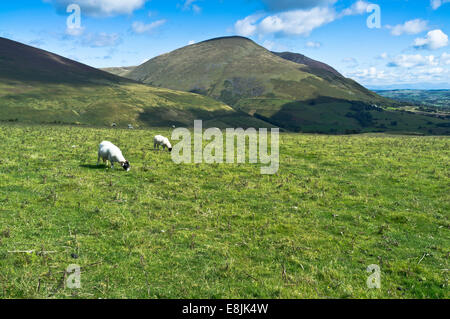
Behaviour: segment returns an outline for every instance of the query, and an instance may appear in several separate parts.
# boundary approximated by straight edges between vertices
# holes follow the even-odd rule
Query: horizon
[[[450,53],[448,49],[448,23],[450,16],[450,0],[423,0],[413,6],[407,0],[370,2],[364,1],[329,0],[323,1],[289,1],[251,0],[210,1],[192,0],[177,1],[135,0],[122,3],[112,0],[101,0],[93,4],[85,0],[27,0],[20,3],[0,3],[0,36],[51,52],[97,68],[137,66],[152,58],[187,45],[221,37],[238,36],[246,37],[269,50],[279,52],[295,52],[328,64],[344,75],[373,90],[390,89],[450,89]],[[69,4],[78,4],[81,9],[81,20],[79,25],[70,28],[67,21],[72,12],[66,12]]]

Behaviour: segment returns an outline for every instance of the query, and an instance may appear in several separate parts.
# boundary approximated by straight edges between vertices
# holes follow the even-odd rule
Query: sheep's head
[[[173,151],[172,150],[172,147],[168,148],[169,152]]]
[[[130,165],[128,161],[126,161],[122,163],[121,164],[124,170],[129,171],[130,169]]]

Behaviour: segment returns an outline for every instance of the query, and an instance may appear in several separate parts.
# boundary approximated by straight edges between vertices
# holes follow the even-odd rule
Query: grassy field
[[[152,138],[157,132],[170,136],[169,130],[121,130],[64,126],[27,126],[2,124],[0,130],[0,298],[357,298],[449,298],[448,275],[450,250],[449,137],[413,137],[377,135],[333,136],[281,134],[280,169],[276,175],[260,176],[260,164],[199,164],[177,165],[172,162],[169,153],[152,151]],[[98,143],[105,139],[119,145],[132,166],[131,172],[95,166]],[[81,290],[64,287],[64,273],[69,264],[81,265]],[[372,264],[381,266],[381,289],[368,289],[366,267]],[[32,249],[31,253],[13,252]]]
[[[385,91],[377,91],[377,94],[389,98],[402,102],[406,104],[411,104],[415,106],[420,106],[424,108],[429,108],[436,109],[440,111],[450,111],[450,90],[387,90]]]
[[[136,127],[163,126],[167,127],[192,125],[194,119],[202,118],[207,126],[230,127],[245,125],[260,127],[272,126],[243,113],[234,111],[231,107],[204,96],[154,87],[133,83],[105,83],[96,85],[88,84],[73,85],[64,83],[60,84],[8,81],[0,81],[0,121],[41,124],[72,124],[102,126],[110,127],[113,122],[123,128],[130,124]]]

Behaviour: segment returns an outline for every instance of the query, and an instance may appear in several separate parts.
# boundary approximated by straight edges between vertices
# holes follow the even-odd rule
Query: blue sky
[[[19,1],[1,1],[0,6],[0,36],[29,44],[96,67],[137,65],[153,57],[189,44],[215,37],[231,35],[244,35],[271,50],[298,52],[327,63],[345,75],[369,87],[392,85],[404,87],[450,88],[450,48],[448,38],[450,31],[450,0],[385,0],[379,1],[341,0],[97,0],[23,0]],[[81,9],[81,25],[68,25],[66,7],[71,4],[78,4]],[[369,28],[367,19],[378,11],[372,4],[379,5],[381,28]]]

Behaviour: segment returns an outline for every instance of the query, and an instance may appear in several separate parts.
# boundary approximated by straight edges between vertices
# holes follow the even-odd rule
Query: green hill
[[[388,111],[384,108],[397,106],[397,102],[380,96],[350,79],[345,78],[330,66],[295,53],[273,53],[244,37],[225,37],[205,41],[197,44],[187,46],[166,54],[156,57],[137,67],[130,68],[123,75],[131,79],[156,86],[203,94],[230,105],[235,109],[289,130],[306,132],[337,133],[376,131],[446,134],[449,130],[445,121],[431,117]]]
[[[130,66],[128,67],[118,67],[102,68],[101,70],[118,76],[125,77],[132,71],[137,67],[135,66]]]
[[[343,77],[338,72],[333,73],[326,69],[312,68],[306,65],[287,60],[269,51],[246,38],[238,37],[225,37],[206,41],[185,47],[157,57],[133,69],[125,75],[129,78],[162,87],[200,93],[210,96],[232,105],[237,105],[246,98],[265,97],[295,100],[307,100],[323,96],[343,99],[381,103],[387,100]]]
[[[129,123],[139,127],[176,125],[181,126],[192,126],[194,119],[203,119],[206,126],[228,127],[233,126],[251,126],[264,127],[270,125],[237,111],[222,103],[200,95],[149,86],[105,72],[45,51],[0,37],[0,121],[16,121],[34,123],[58,123],[96,125],[110,125],[114,122],[121,126],[125,126]]]

